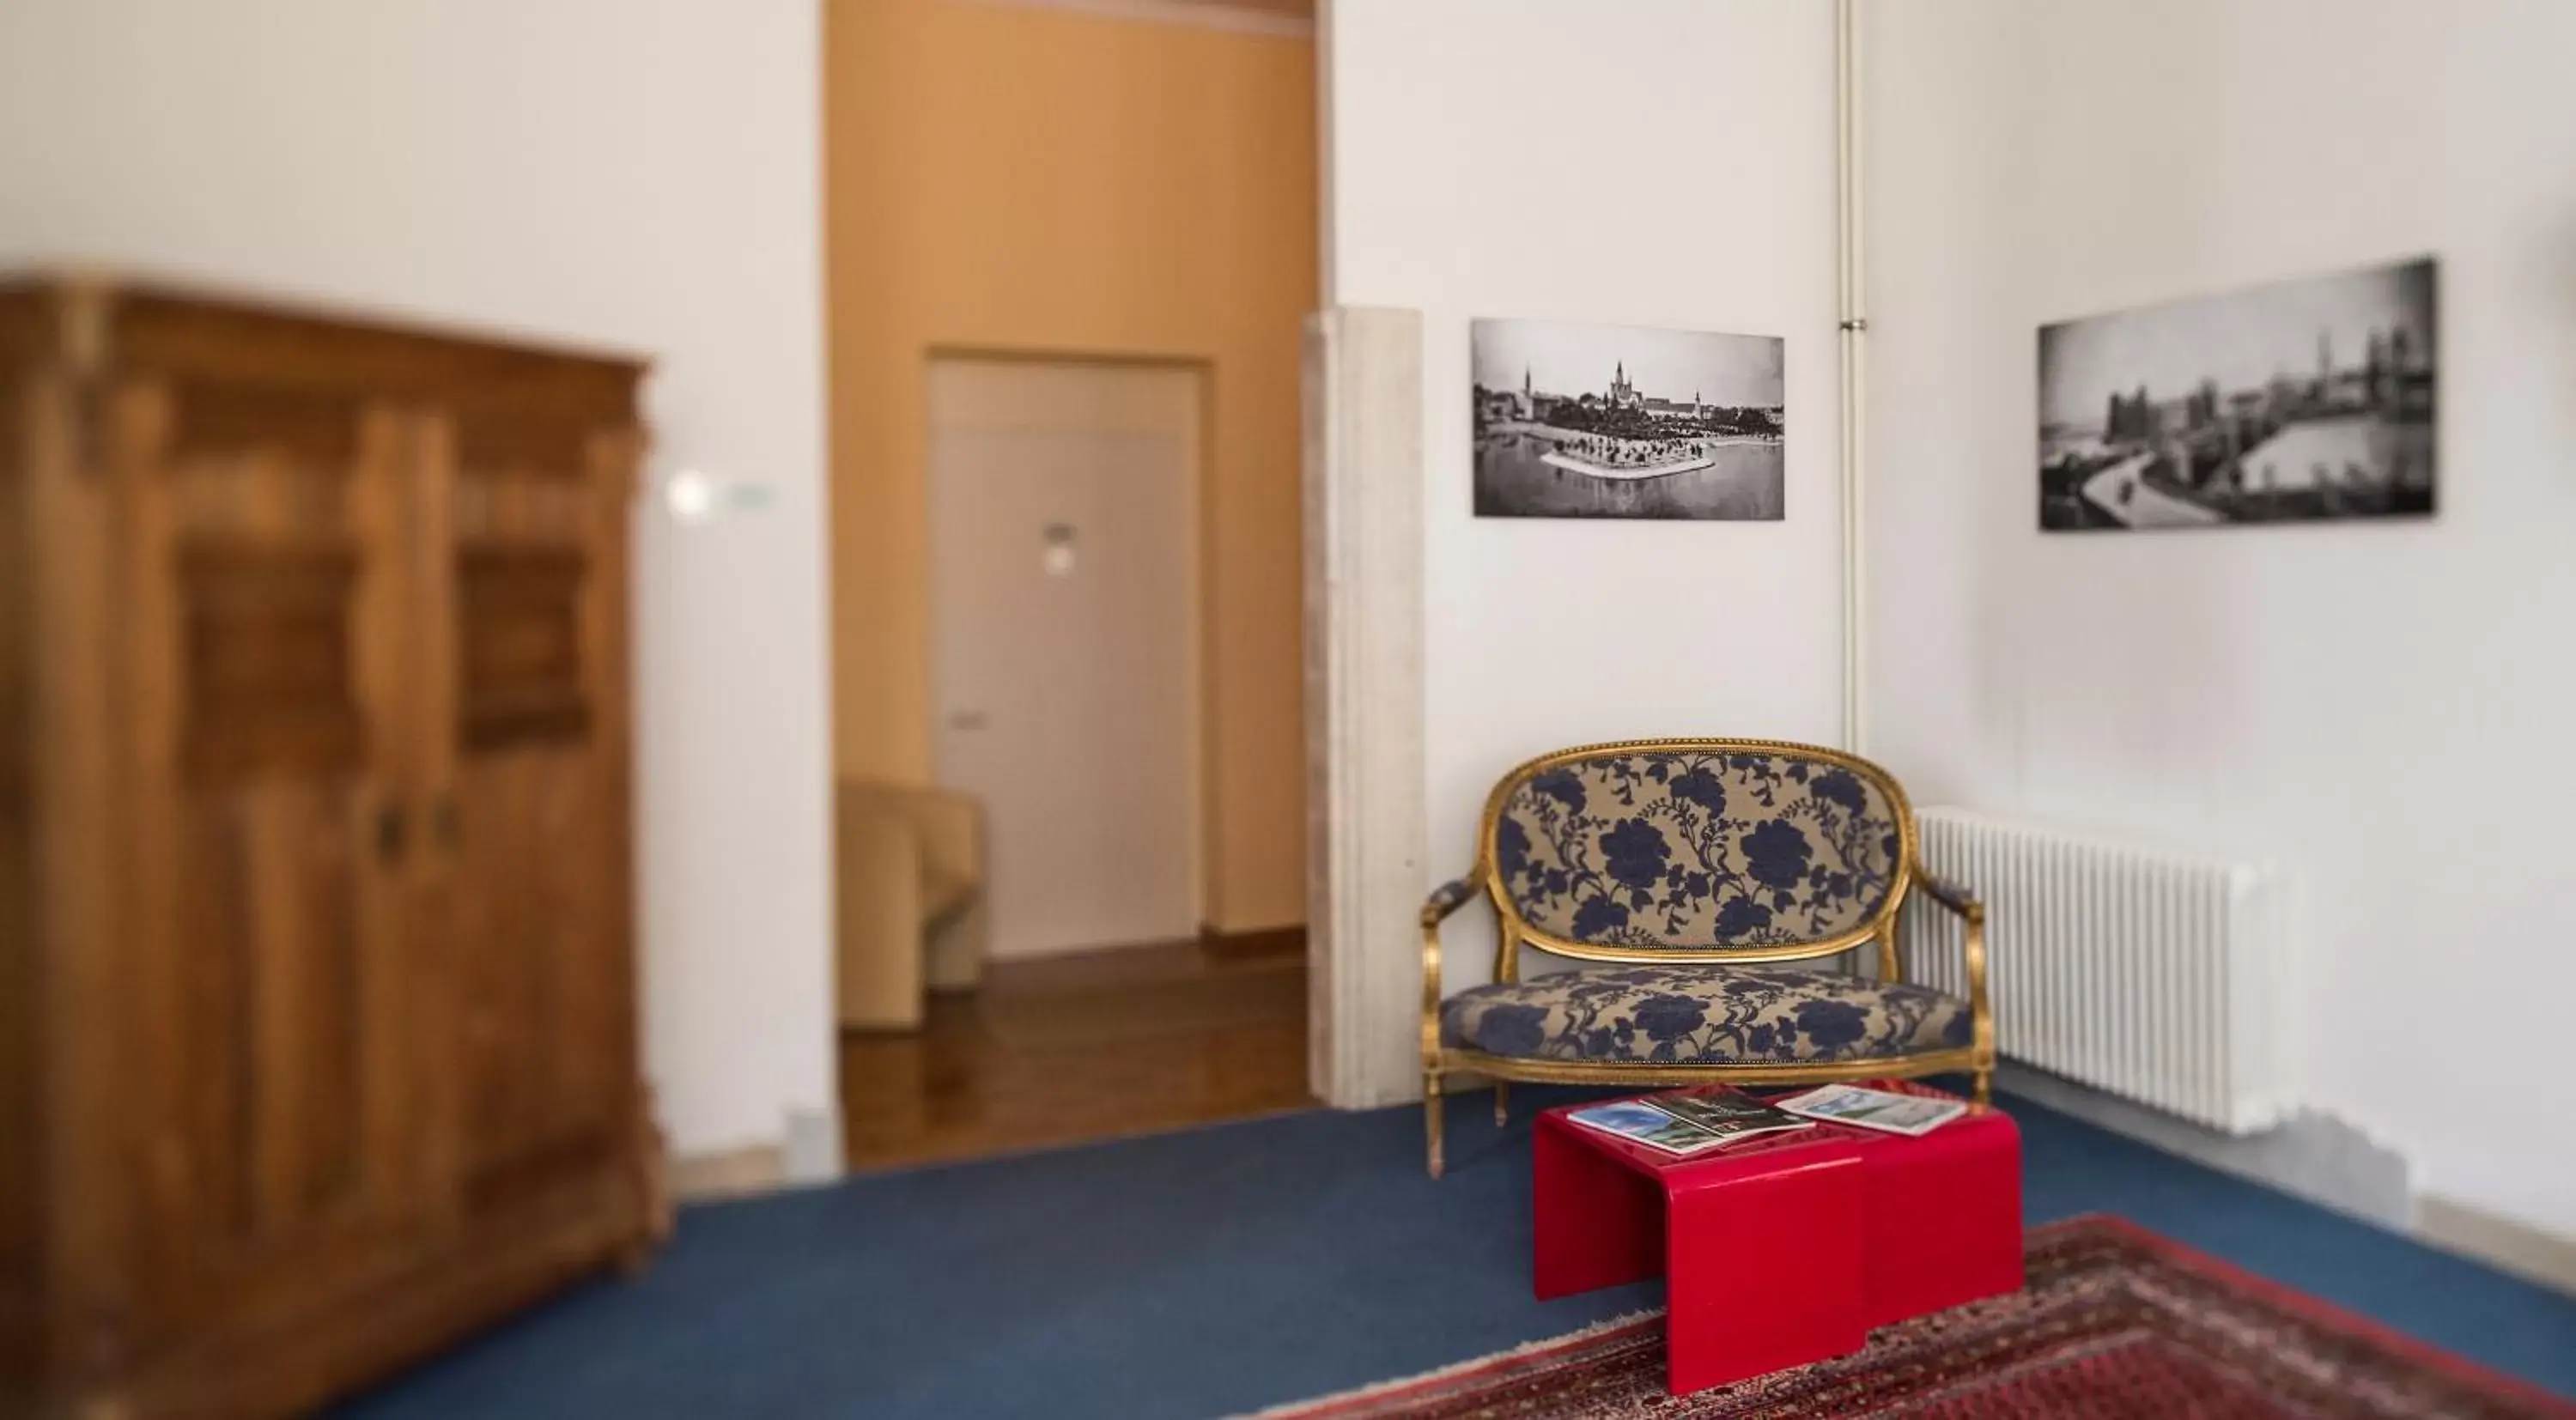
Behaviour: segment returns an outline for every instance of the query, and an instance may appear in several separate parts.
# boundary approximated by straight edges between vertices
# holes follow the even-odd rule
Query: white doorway
[[[1202,916],[1198,495],[1204,444],[1205,373],[1197,366],[971,356],[933,358],[928,381],[932,725],[937,783],[980,797],[986,807],[991,955],[1003,960],[1197,936]]]

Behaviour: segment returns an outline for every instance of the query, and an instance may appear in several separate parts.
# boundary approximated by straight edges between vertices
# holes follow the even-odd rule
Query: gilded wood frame
[[[1911,805],[1896,779],[1876,763],[1839,750],[1790,741],[1729,738],[1660,738],[1596,743],[1558,750],[1525,761],[1504,775],[1489,793],[1479,823],[1475,863],[1468,876],[1427,900],[1421,914],[1424,971],[1422,1032],[1429,1170],[1435,1179],[1442,1171],[1442,1078],[1449,1072],[1471,1072],[1494,1082],[1497,1122],[1505,1116],[1508,1082],[1610,1084],[1665,1087],[1716,1082],[1787,1085],[1958,1072],[1973,1073],[1977,1101],[1988,1100],[1994,1061],[1993,1028],[1986,988],[1983,904],[1923,871]],[[1814,942],[1742,947],[1647,949],[1575,942],[1534,929],[1521,915],[1506,886],[1493,846],[1504,807],[1512,793],[1537,774],[1559,765],[1620,754],[1760,753],[1832,763],[1866,776],[1886,794],[1897,823],[1899,849],[1887,898],[1865,923]],[[1807,961],[1837,955],[1877,942],[1879,980],[1902,981],[1902,963],[1894,940],[1899,914],[1911,888],[1919,886],[1927,898],[1962,917],[1973,1036],[1967,1047],[1856,1061],[1673,1065],[1518,1059],[1441,1045],[1440,925],[1480,888],[1498,914],[1494,980],[1516,982],[1522,945],[1574,960],[1638,964]]]

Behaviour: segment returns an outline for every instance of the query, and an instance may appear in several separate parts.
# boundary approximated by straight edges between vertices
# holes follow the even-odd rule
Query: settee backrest
[[[1901,787],[1882,768],[1839,751],[1782,742],[1733,740],[1658,740],[1586,746],[1538,757],[1507,774],[1490,796],[1483,821],[1480,868],[1504,922],[1505,963],[1518,940],[1561,955],[1614,960],[1711,959],[1785,960],[1846,950],[1886,929],[1904,891],[1915,838],[1911,813]]]

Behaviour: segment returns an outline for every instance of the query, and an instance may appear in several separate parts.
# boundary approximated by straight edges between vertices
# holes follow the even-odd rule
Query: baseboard
[[[786,1144],[754,1144],[730,1150],[673,1157],[668,1165],[667,1182],[675,1202],[688,1203],[747,1196],[774,1191],[786,1186],[789,1179]]]
[[[2417,1199],[2414,1234],[2428,1244],[2469,1258],[2562,1293],[2576,1297],[2576,1241],[2441,1195],[2427,1193]]]
[[[784,1137],[777,1142],[762,1142],[724,1150],[670,1157],[665,1174],[673,1202],[688,1203],[743,1197],[793,1188],[830,1184],[841,1178],[847,1169],[839,1114],[821,1109],[793,1109],[788,1112]]]
[[[1196,935],[1177,938],[1099,943],[991,956],[986,959],[986,968],[999,967],[1006,975],[1015,967],[1036,963],[1059,964],[1098,959],[1136,959],[1154,953],[1225,960],[1304,954],[1307,928],[1293,923],[1275,927],[1224,929],[1203,923]]]
[[[789,1111],[786,1138],[779,1153],[782,1181],[785,1186],[809,1187],[833,1183],[846,1173],[846,1153],[842,1136],[841,1117],[836,1110],[798,1109]]]
[[[2339,1119],[2319,1111],[2300,1111],[2276,1129],[2243,1138],[2227,1136],[2028,1067],[2005,1061],[1997,1068],[1996,1087],[2148,1145],[2402,1233],[2425,1243],[2570,1296],[2576,1296],[2576,1241],[2438,1194],[2413,1192],[2411,1162]]]
[[[1301,936],[1307,931],[1307,924],[1303,920],[1292,919],[1264,924],[1224,926],[1211,922],[1203,922],[1200,930],[1202,938],[1237,938],[1275,936],[1282,934],[1297,934]]]
[[[1115,20],[1139,21],[1281,38],[1311,40],[1316,31],[1312,17],[1286,13],[1256,4],[1186,3],[1182,0],[983,0],[983,3],[1038,9],[1054,9]]]
[[[2412,1168],[2409,1159],[2332,1114],[2304,1109],[2269,1131],[2242,1137],[2227,1135],[2009,1060],[1997,1068],[1996,1087],[2142,1143],[2396,1231],[2409,1231],[2413,1220]]]
[[[1210,958],[1223,961],[1256,960],[1304,955],[1308,936],[1303,925],[1252,930],[1222,931],[1213,927],[1202,928],[1201,950]]]

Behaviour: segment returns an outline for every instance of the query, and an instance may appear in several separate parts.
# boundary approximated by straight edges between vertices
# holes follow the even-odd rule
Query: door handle
[[[397,804],[379,807],[375,827],[376,850],[380,860],[389,863],[399,860],[403,854],[406,842],[406,821],[402,810]]]
[[[980,731],[989,727],[989,716],[981,710],[952,712],[947,718],[948,729],[964,731]]]

